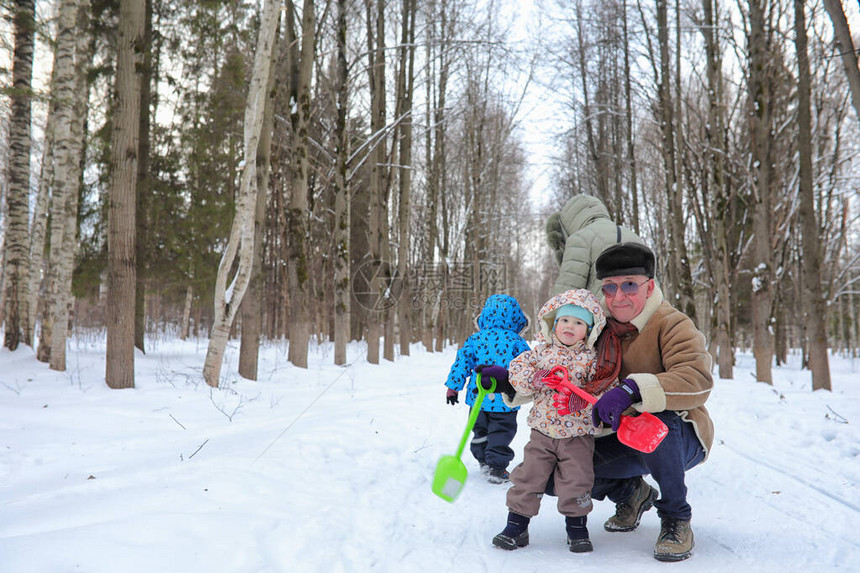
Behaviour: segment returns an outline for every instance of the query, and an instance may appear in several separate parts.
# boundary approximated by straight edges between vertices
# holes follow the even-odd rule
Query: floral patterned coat
[[[584,289],[568,290],[553,297],[542,308],[538,316],[541,331],[537,338],[538,342],[534,349],[522,353],[511,362],[509,369],[509,379],[516,392],[513,400],[504,399],[511,406],[519,406],[534,400],[526,423],[550,438],[560,439],[584,435],[593,435],[596,431],[592,423],[590,405],[586,405],[582,410],[563,416],[559,414],[553,404],[554,390],[545,386],[541,380],[554,366],[561,365],[568,369],[571,382],[581,386],[593,375],[596,367],[594,344],[605,325],[605,317],[597,298],[589,291]],[[574,304],[590,311],[594,317],[594,324],[586,340],[567,346],[561,343],[553,333],[556,309],[566,304]]]

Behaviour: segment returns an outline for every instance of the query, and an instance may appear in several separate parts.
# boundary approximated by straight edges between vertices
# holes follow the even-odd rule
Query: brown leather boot
[[[605,530],[611,532],[627,532],[635,530],[639,524],[643,513],[652,507],[654,502],[658,496],[657,490],[649,485],[640,476],[638,485],[630,499],[623,503],[616,504],[616,513],[604,523]]]
[[[660,561],[671,562],[684,560],[690,557],[694,544],[694,537],[689,520],[683,520],[665,517],[661,521],[661,531],[654,549],[654,558]]]

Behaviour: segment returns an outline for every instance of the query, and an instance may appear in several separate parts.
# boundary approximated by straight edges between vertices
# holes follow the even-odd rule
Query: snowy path
[[[734,381],[719,381],[710,403],[718,439],[708,462],[688,474],[696,540],[694,555],[686,564],[661,564],[650,557],[660,524],[654,512],[647,512],[638,531],[625,534],[603,532],[601,524],[615,509],[608,502],[598,503],[588,519],[595,552],[577,556],[566,551],[564,525],[550,497],[530,526],[531,545],[510,553],[490,546],[490,539],[505,525],[505,487],[483,482],[468,451],[462,456],[471,474],[461,498],[451,505],[431,494],[430,484],[438,456],[454,453],[469,410],[463,405],[447,406],[442,385],[455,351],[429,355],[416,346],[412,356],[375,367],[362,361],[360,348],[351,349],[352,367],[330,367],[329,349],[318,348],[308,371],[287,364],[282,345],[263,348],[258,384],[234,378],[228,389],[210,391],[199,377],[206,343],[163,343],[137,359],[137,390],[112,392],[103,386],[103,344],[94,342],[71,347],[70,372],[61,375],[36,362],[28,350],[0,352],[0,572],[320,572],[434,572],[663,571],[669,566],[694,571],[860,571],[860,386],[855,382],[860,365],[834,360],[834,393],[809,393],[808,373],[794,368],[775,369],[775,388],[750,381],[751,358],[741,355]],[[514,445],[518,461],[528,434],[523,413]],[[234,369],[236,349],[232,347],[224,371]]]

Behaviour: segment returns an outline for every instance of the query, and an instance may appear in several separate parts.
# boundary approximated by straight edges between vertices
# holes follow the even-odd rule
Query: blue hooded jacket
[[[476,322],[480,330],[468,338],[458,352],[447,379],[446,386],[456,391],[461,391],[468,380],[468,388],[465,399],[467,405],[472,406],[477,396],[474,367],[480,364],[494,364],[508,368],[511,360],[523,352],[530,350],[528,344],[519,334],[527,327],[529,322],[516,300],[512,296],[495,294],[488,297]],[[499,392],[485,396],[481,410],[492,412],[510,412],[519,409],[506,407]]]

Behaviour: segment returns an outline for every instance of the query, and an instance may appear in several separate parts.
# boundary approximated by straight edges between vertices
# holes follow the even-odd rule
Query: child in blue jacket
[[[469,337],[458,351],[446,382],[447,390],[447,402],[454,406],[458,400],[458,393],[468,383],[466,402],[471,408],[474,404],[478,393],[475,380],[475,369],[479,372],[485,365],[496,365],[507,369],[511,360],[530,348],[520,334],[528,327],[529,321],[516,300],[512,296],[496,294],[488,297],[477,320],[479,331]],[[516,434],[518,407],[512,409],[505,405],[499,392],[485,396],[474,427],[470,450],[491,483],[503,483],[509,480],[507,468],[515,453],[509,446]]]

